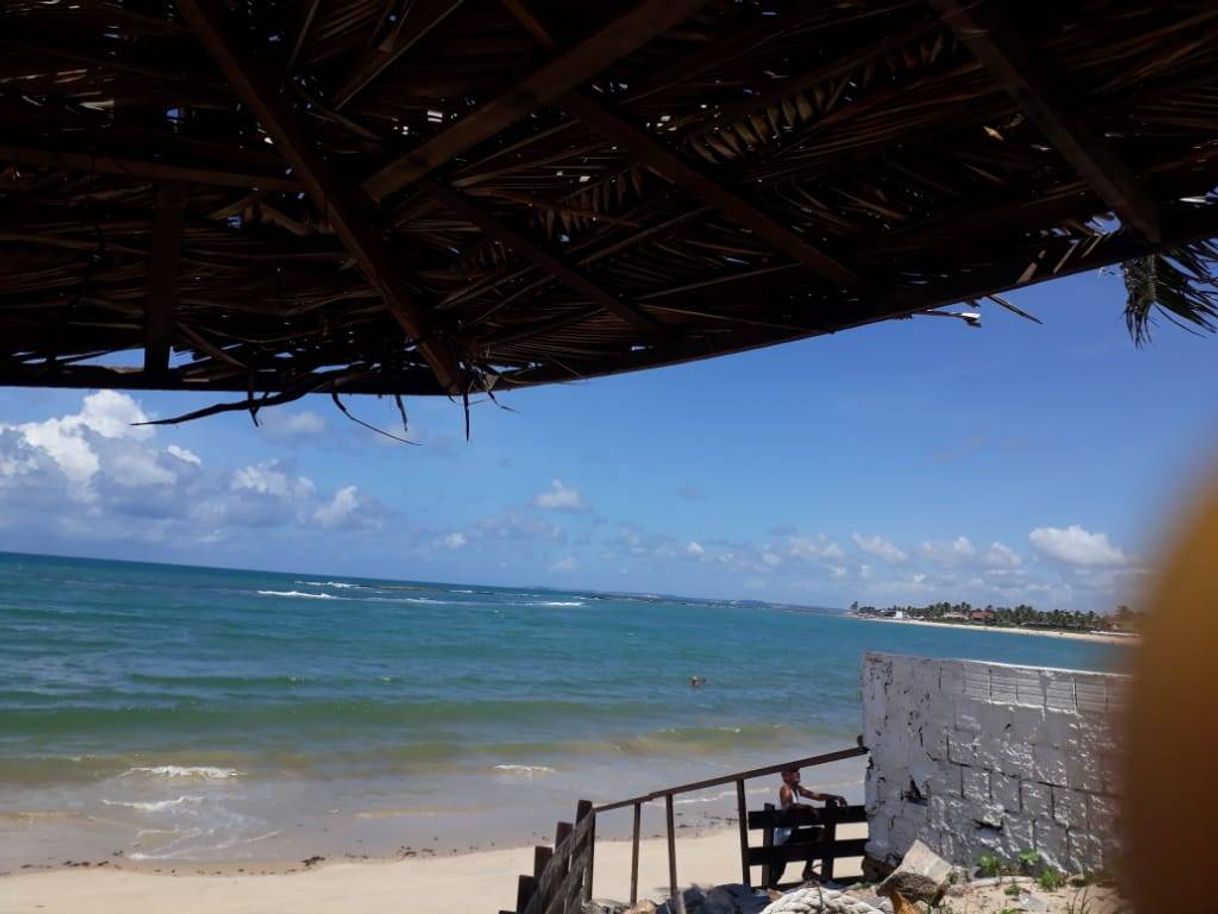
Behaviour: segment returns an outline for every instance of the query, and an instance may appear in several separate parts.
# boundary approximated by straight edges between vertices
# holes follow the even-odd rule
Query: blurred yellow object
[[[1124,855],[1117,874],[1139,913],[1218,910],[1213,891],[1214,854],[1218,851],[1218,564],[1218,479],[1214,480],[1198,512],[1189,518],[1156,571],[1157,577],[1149,595],[1142,644],[1136,655],[1125,733],[1126,759],[1122,786]]]

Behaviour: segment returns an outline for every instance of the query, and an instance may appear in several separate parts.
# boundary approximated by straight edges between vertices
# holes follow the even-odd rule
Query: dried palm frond
[[[1172,323],[1194,332],[1198,330],[1213,332],[1218,329],[1218,273],[1213,269],[1218,260],[1218,243],[1206,240],[1159,253],[1122,262],[1120,267],[1127,294],[1125,313],[1127,327],[1137,347],[1149,342],[1156,308]]]

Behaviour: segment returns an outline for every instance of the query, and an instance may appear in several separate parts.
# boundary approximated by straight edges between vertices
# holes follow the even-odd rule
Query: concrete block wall
[[[953,863],[973,866],[982,854],[991,853],[1013,863],[1020,852],[1034,848],[1049,863],[1067,872],[1098,872],[1110,861],[1116,848],[1117,785],[1112,762],[1116,751],[1114,721],[1127,687],[1126,676],[960,660],[943,660],[868,652],[863,663],[864,740],[871,752],[865,784],[870,833],[868,857],[895,865],[915,839],[920,839]]]

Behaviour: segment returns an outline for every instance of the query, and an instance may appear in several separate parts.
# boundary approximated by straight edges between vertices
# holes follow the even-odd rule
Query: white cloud
[[[1029,539],[1035,549],[1047,557],[1070,565],[1087,567],[1124,565],[1130,563],[1130,557],[1110,543],[1106,534],[1090,532],[1078,525],[1072,525],[1066,528],[1042,527],[1034,529],[1029,533]]]
[[[568,556],[549,565],[549,571],[553,573],[570,573],[576,569],[576,560],[572,557]]]
[[[778,555],[770,551],[766,551],[761,554],[761,560],[763,564],[771,568],[776,567],[782,563],[782,558]]]
[[[313,515],[316,522],[327,528],[339,527],[351,520],[360,507],[360,501],[357,494],[357,486],[349,485],[339,489],[330,501],[317,508]]]
[[[201,456],[181,446],[157,441],[157,428],[130,424],[148,420],[148,413],[130,395],[102,390],[82,397],[77,412],[19,425],[0,423],[0,529],[28,531],[28,537],[44,547],[70,550],[84,543],[144,542],[167,552],[204,544],[229,544],[236,550],[241,532],[275,527],[302,537],[311,525],[357,530],[377,528],[384,511],[352,485],[322,495],[310,480],[282,462],[270,461],[234,469],[230,466],[210,468]]]
[[[949,542],[935,541],[926,541],[921,544],[921,551],[924,556],[932,561],[944,565],[953,565],[973,559],[977,553],[976,549],[967,537],[961,536]]]
[[[697,541],[692,541],[686,546],[686,551],[689,556],[700,557],[705,554],[705,550]]]
[[[296,411],[291,412],[279,409],[265,410],[261,415],[262,427],[270,437],[283,439],[302,438],[320,434],[326,431],[327,425],[325,418],[310,410]]]
[[[854,532],[852,539],[859,548],[867,553],[890,563],[904,563],[908,558],[907,554],[887,540],[879,536],[864,536]]]
[[[468,541],[465,535],[459,531],[450,533],[442,538],[441,543],[448,548],[454,550],[459,549],[467,545]]]
[[[149,417],[134,399],[127,395],[109,390],[101,390],[84,396],[79,413],[18,425],[0,425],[0,430],[12,432],[7,442],[11,450],[0,463],[3,475],[12,476],[32,472],[48,460],[66,477],[75,500],[89,502],[97,498],[91,484],[102,469],[101,450],[112,454],[120,472],[119,483],[125,485],[160,484],[173,481],[173,473],[157,466],[155,456],[146,454],[132,445],[155,435],[154,428],[132,424],[148,421]]]
[[[313,494],[315,487],[311,480],[302,476],[292,476],[278,460],[271,460],[238,469],[232,474],[231,487],[233,491],[245,491],[282,498],[306,497]]]
[[[1022,559],[1014,550],[999,542],[993,542],[982,556],[982,564],[991,569],[1016,568],[1022,564]]]
[[[171,444],[166,449],[167,453],[175,457],[179,460],[197,466],[201,466],[202,462],[201,458],[189,450],[181,447],[175,444]]]
[[[805,560],[826,560],[839,561],[845,557],[844,552],[839,545],[822,534],[815,537],[801,536],[790,536],[786,544],[786,552],[789,557]]]
[[[586,509],[586,505],[579,491],[575,489],[564,485],[561,480],[553,479],[549,489],[535,495],[533,499],[533,505],[541,509],[552,510],[578,511]]]

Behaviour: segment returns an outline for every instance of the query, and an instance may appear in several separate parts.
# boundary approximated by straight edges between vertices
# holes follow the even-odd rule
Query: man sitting
[[[800,797],[824,803],[826,807],[846,806],[846,800],[842,796],[815,792],[800,785],[800,768],[791,768],[782,772],[782,783],[779,788],[780,809],[784,812],[796,809],[813,809],[810,804],[799,802]],[[775,846],[791,843],[813,843],[821,839],[824,831],[823,826],[803,826],[799,827],[780,827],[774,829],[773,842]],[[786,861],[771,867],[771,888],[780,882],[786,867]],[[805,882],[812,878],[812,867],[810,859],[805,864],[801,879]]]

